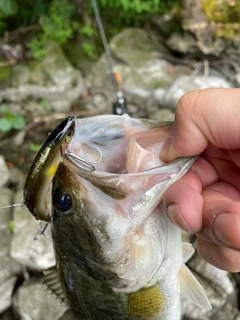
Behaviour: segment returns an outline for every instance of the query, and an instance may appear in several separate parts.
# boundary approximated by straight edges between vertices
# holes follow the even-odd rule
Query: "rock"
[[[184,94],[188,92],[196,89],[211,88],[230,88],[234,85],[230,82],[221,77],[209,76],[208,77],[202,76],[182,76],[175,80],[166,92],[166,94],[163,99],[162,98],[161,104],[163,107],[168,108],[175,109],[176,105],[179,100]]]
[[[140,88],[145,87],[148,92],[160,87],[166,87],[172,82],[172,74],[168,71],[171,65],[165,60],[160,58],[152,41],[146,32],[140,29],[131,28],[127,28],[111,40],[110,45],[113,55],[116,61],[122,61],[122,70],[119,71],[124,80],[123,83],[124,91],[130,91],[129,85],[135,85],[136,89],[140,91]],[[130,67],[133,79],[129,82],[129,70],[124,69],[124,65]],[[137,79],[141,80],[142,84],[141,87],[139,85]],[[128,71],[125,76],[125,70]],[[135,72],[137,76],[133,76]]]
[[[174,33],[172,34],[167,41],[167,44],[171,50],[185,54],[194,53],[199,50],[197,47],[195,36],[190,33],[186,32],[182,34]]]
[[[238,85],[239,88],[240,86],[240,72],[237,72],[235,75],[235,79]]]
[[[80,71],[74,68],[67,59],[60,47],[56,42],[48,42],[45,47],[46,55],[41,61],[37,60],[33,61],[27,66],[17,66],[14,68],[14,72],[12,80],[14,87],[13,87],[0,91],[0,96],[7,101],[14,101],[18,102],[30,98],[41,100],[44,100],[50,103],[53,102],[53,109],[55,105],[54,102],[60,102],[65,103],[64,112],[68,112],[72,103],[76,101],[85,91],[85,86]]]
[[[14,230],[13,237],[11,245],[11,257],[17,262],[22,265],[34,270],[41,270],[46,269],[51,266],[55,265],[55,260],[53,248],[52,241],[51,237],[43,236],[36,240],[33,240],[37,234],[39,230],[39,223],[31,214],[25,206],[14,208],[14,214],[13,218],[14,224]],[[16,202],[20,202],[22,198],[22,194],[20,192],[17,197]]]
[[[20,86],[21,85],[27,84],[30,80],[30,71],[28,66],[23,64],[18,64],[14,67],[13,71],[13,75],[11,81],[11,86],[16,87]]]
[[[205,54],[209,54],[215,52],[214,39],[214,33],[210,24],[205,14],[202,9],[202,5],[201,0],[183,0],[183,9],[182,13],[183,19],[182,23],[183,25],[183,29],[189,31],[196,36],[196,43],[197,47]]]
[[[9,61],[1,56],[0,59],[0,66],[1,70],[0,75],[0,88],[2,89],[8,86],[10,82],[10,78],[12,74],[12,67],[9,63]],[[0,50],[1,52],[1,47]],[[0,101],[1,103],[1,99]]]
[[[163,96],[167,87],[177,78],[180,73],[189,74],[189,68],[185,66],[178,67],[174,67],[171,63],[167,62],[157,50],[154,44],[145,31],[135,28],[127,28],[110,41],[110,46],[114,62],[114,69],[120,74],[122,82],[121,83],[124,95],[129,103],[137,106],[137,114],[130,114],[135,117],[143,116],[148,117],[148,101],[151,100],[155,105],[160,103],[155,101],[161,89],[161,96]],[[88,82],[92,86],[88,88],[93,98],[100,91],[104,92],[106,98],[103,111],[106,113],[112,112],[112,103],[116,100],[114,88],[110,78],[105,56],[102,56],[94,66],[91,73],[88,78]]]
[[[64,313],[67,308],[65,304],[58,299],[57,299],[55,295],[48,290],[47,290],[45,285],[38,279],[33,278],[24,282],[22,286],[18,289],[14,297],[14,309],[16,314],[20,320],[56,320],[60,318]]]
[[[16,282],[18,273],[21,273],[21,268],[10,256],[10,248],[12,237],[12,235],[9,229],[9,222],[11,219],[11,209],[13,209],[9,207],[7,208],[1,208],[0,219],[0,236],[1,240],[0,245],[0,271],[1,269],[0,278],[0,313],[7,309],[11,306],[12,302],[12,294]],[[11,205],[13,196],[12,191],[6,188],[1,188],[0,201],[1,207]]]
[[[197,253],[193,257],[188,264],[188,267],[192,270],[194,275],[199,281],[205,289],[207,296],[212,306],[212,310],[208,311],[198,308],[188,301],[183,298],[183,306],[184,320],[200,320],[213,319],[219,320],[221,314],[221,319],[225,319],[232,320],[239,319],[240,314],[237,308],[237,295],[236,285],[233,280],[230,274],[225,271],[218,269],[201,259]],[[235,318],[237,314],[238,318]]]
[[[183,312],[183,320],[226,320],[224,319],[233,320],[240,320],[240,313],[238,309],[238,288],[235,277],[240,278],[238,273],[234,274],[231,274],[225,271],[218,269],[200,258],[197,251],[187,264],[190,269],[201,284],[206,292],[206,294],[212,306],[212,310],[207,311],[197,307],[188,300],[182,298]],[[196,235],[182,231],[182,237],[183,241],[188,242],[195,243],[196,239]]]
[[[231,65],[231,60],[230,56],[237,54],[239,59],[239,43],[240,39],[239,34],[240,26],[238,13],[240,6],[236,1],[230,2],[223,0],[183,0],[182,20],[180,24],[182,25],[183,31],[175,29],[167,40],[167,43],[170,49],[183,53],[192,54],[190,55],[196,57],[210,56],[221,57],[226,52],[228,60],[227,64]]]
[[[59,87],[61,86],[71,88],[73,84],[80,75],[79,71],[74,68],[67,59],[60,47],[56,42],[50,41],[45,45],[46,54],[42,62],[40,62],[38,66],[35,66],[35,70],[41,69],[40,70],[41,73],[45,73],[45,79],[44,83],[39,85],[44,85],[48,84],[47,80],[52,84],[54,84]]]
[[[65,44],[63,44],[63,49],[66,55],[72,64],[83,73],[84,77],[85,76],[89,73],[96,61],[98,57],[102,54],[103,50],[103,46],[98,44],[99,41],[96,41],[95,44],[92,44],[92,38],[91,40],[87,37],[81,34],[77,33],[76,35]],[[88,54],[88,55],[84,53],[84,45],[88,44],[87,45],[89,44],[89,48],[93,48],[92,54]]]
[[[175,116],[175,115],[171,110],[167,109],[163,109],[165,108],[161,109],[160,109],[154,112],[149,114],[149,119],[155,120],[158,121],[173,121]]]
[[[9,308],[12,304],[12,298],[13,290],[15,286],[17,280],[17,276],[11,276],[10,278],[6,278],[0,285],[0,313],[1,313]]]
[[[153,25],[157,30],[159,34],[163,36],[165,40],[172,34],[178,31],[182,31],[181,25],[179,22],[179,20],[177,12],[174,10],[172,10],[172,11],[163,15],[159,15],[151,17],[151,21]]]
[[[70,100],[62,100],[64,101],[59,100],[57,101],[51,101],[51,106],[53,110],[55,110],[56,113],[67,113],[71,110],[71,106],[72,104]]]
[[[10,189],[16,191],[17,191],[21,189],[23,185],[25,177],[25,176],[22,171],[18,168],[14,166],[13,166],[9,168],[9,176],[8,187],[12,188]]]
[[[0,184],[0,188],[6,185],[8,181],[9,177],[9,171],[7,166],[2,156],[0,154],[0,177],[1,175]]]
[[[240,39],[239,33],[240,29],[240,15],[239,13],[240,5],[239,1],[214,0],[202,0],[201,2],[203,10],[211,24],[212,27],[217,37],[220,37],[231,40],[232,43],[239,43]]]

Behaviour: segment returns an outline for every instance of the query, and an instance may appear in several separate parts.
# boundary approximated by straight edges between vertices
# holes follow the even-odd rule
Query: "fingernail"
[[[239,214],[229,213],[223,213],[218,215],[217,215],[213,222],[212,227],[213,232],[217,240],[223,244],[233,247],[239,240],[240,227]]]
[[[187,232],[191,232],[191,231],[187,225],[186,222],[182,216],[182,215],[179,210],[179,208],[177,204],[171,204],[167,206],[167,213],[171,221],[178,226]]]

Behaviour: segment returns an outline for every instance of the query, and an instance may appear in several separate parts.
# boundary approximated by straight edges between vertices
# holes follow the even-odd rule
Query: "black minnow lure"
[[[68,117],[52,132],[41,148],[34,160],[27,175],[23,190],[24,197],[23,202],[32,213],[36,219],[47,221],[51,220],[50,212],[48,208],[46,199],[52,180],[59,165],[62,160],[62,149],[68,144],[69,144],[75,132],[75,117]]]

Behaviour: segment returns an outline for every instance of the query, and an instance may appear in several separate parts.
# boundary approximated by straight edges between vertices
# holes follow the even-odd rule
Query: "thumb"
[[[210,143],[220,148],[229,149],[235,149],[240,148],[240,141],[235,133],[239,131],[240,125],[240,89],[203,89],[189,92],[180,99],[177,105],[175,119],[171,132],[164,144],[160,154],[161,160],[168,162],[173,160],[178,157],[185,156],[192,156],[203,152]]]

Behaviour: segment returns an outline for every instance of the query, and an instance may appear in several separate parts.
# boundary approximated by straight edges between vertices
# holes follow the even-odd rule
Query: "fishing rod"
[[[116,94],[117,100],[113,105],[113,113],[119,115],[123,115],[121,114],[127,113],[127,104],[126,100],[123,95],[119,85],[121,81],[119,73],[114,72],[114,70],[112,58],[108,43],[106,37],[105,33],[101,19],[96,1],[95,0],[91,0],[98,27],[102,41],[105,52],[107,62],[110,72],[110,74],[112,81]]]

